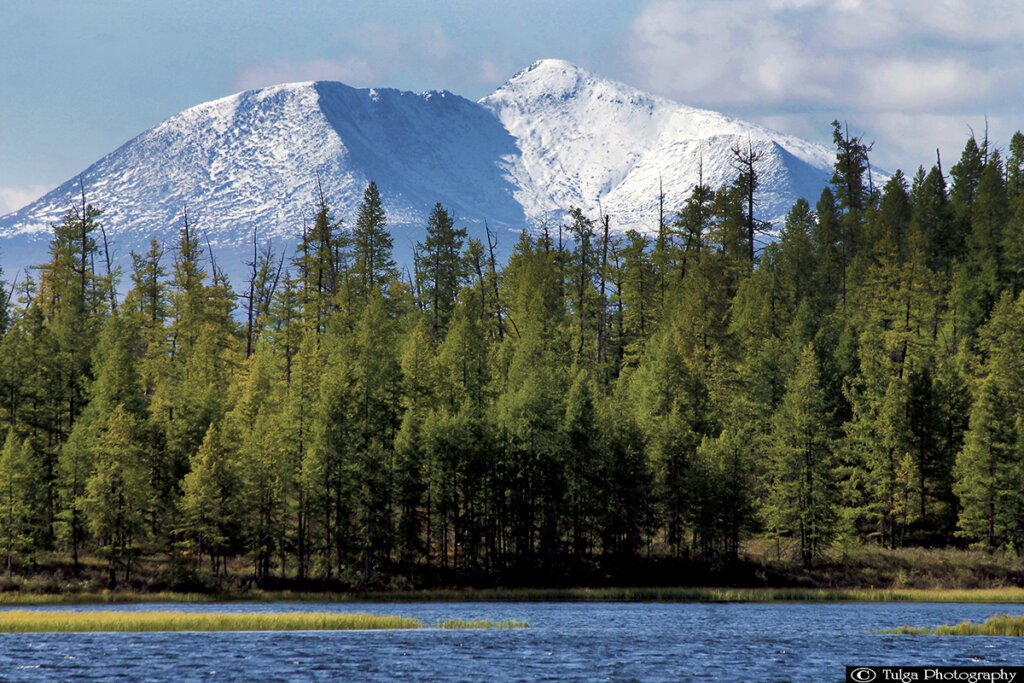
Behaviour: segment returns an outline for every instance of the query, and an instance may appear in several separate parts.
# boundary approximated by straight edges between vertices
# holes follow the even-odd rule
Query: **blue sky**
[[[447,89],[475,100],[539,58],[564,58],[595,72],[690,105],[712,108],[829,145],[831,119],[847,120],[852,131],[875,143],[872,160],[890,170],[934,163],[936,146],[942,149],[944,169],[954,163],[971,129],[980,137],[987,123],[993,144],[1004,148],[1012,131],[1024,127],[1024,12],[1015,0],[623,0],[390,1],[358,2],[232,0],[159,2],[148,0],[0,0],[0,213],[13,210],[69,178],[137,134],[188,107],[245,89],[296,80],[331,79],[357,86],[385,86],[412,90]]]

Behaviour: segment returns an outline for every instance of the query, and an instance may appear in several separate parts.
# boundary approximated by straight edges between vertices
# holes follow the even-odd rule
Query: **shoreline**
[[[691,603],[772,603],[901,602],[1024,604],[1024,587],[970,589],[832,588],[653,588],[629,587],[590,589],[470,589],[331,593],[278,591],[260,591],[213,593],[196,593],[109,591],[90,593],[63,593],[57,594],[6,592],[0,594],[0,607],[164,603],[211,603],[234,602],[271,603],[329,603],[490,602],[580,602]]]

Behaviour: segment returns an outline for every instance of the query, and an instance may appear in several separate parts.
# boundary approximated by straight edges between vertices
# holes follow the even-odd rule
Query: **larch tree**
[[[785,397],[773,420],[768,475],[768,499],[764,511],[769,532],[776,537],[795,540],[799,557],[805,565],[812,563],[830,543],[836,531],[835,484],[831,447],[820,427],[826,421],[825,408],[820,383],[817,358],[809,344],[802,353],[795,373],[788,384]]]
[[[417,244],[420,266],[419,275],[424,285],[422,295],[429,310],[434,334],[439,335],[446,329],[454,308],[459,291],[468,274],[467,263],[462,254],[462,245],[466,238],[466,228],[455,229],[453,216],[438,202],[428,217],[425,241]]]
[[[45,520],[45,483],[39,461],[28,439],[19,439],[14,430],[10,428],[0,454],[0,543],[4,556],[4,563],[9,579],[12,575],[16,563],[35,553],[43,530],[41,522]]]
[[[365,190],[351,238],[352,248],[351,286],[357,299],[364,305],[369,302],[372,292],[384,289],[392,279],[397,278],[396,265],[392,257],[393,241],[386,227],[387,220],[380,194],[376,184],[371,181]]]
[[[211,424],[198,451],[190,459],[190,469],[181,482],[182,494],[180,499],[181,523],[180,531],[192,548],[197,569],[201,568],[204,556],[209,560],[211,573],[216,577],[227,573],[226,563],[230,552],[235,549],[232,541],[238,536],[240,523],[239,491],[240,487],[237,466],[224,442],[221,427],[216,424]]]
[[[147,534],[146,513],[153,504],[153,494],[149,481],[149,473],[138,445],[138,421],[122,406],[118,406],[109,416],[94,448],[95,467],[85,486],[83,508],[89,528],[107,562],[110,583],[115,584],[120,580],[129,581],[135,561],[141,551],[140,544],[145,541]]]

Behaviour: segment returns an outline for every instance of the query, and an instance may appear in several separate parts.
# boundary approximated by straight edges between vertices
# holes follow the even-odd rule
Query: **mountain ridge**
[[[130,251],[144,252],[152,236],[173,248],[183,207],[224,263],[239,262],[229,275],[240,274],[254,234],[279,248],[292,246],[312,216],[320,182],[335,216],[351,227],[366,184],[373,179],[381,189],[399,260],[408,263],[413,246],[422,237],[429,209],[439,201],[478,236],[485,221],[500,234],[560,221],[571,204],[595,215],[599,208],[610,215],[613,229],[651,231],[657,227],[658,187],[663,187],[668,211],[680,207],[699,177],[714,187],[733,180],[729,147],[748,143],[763,155],[759,218],[778,221],[799,195],[814,201],[830,174],[831,154],[826,148],[715,112],[688,107],[593,74],[564,60],[538,60],[476,103],[445,90],[414,93],[388,88],[356,88],[331,81],[306,81],[241,92],[191,107],[138,135],[28,206],[0,218],[0,262],[7,272],[44,260],[50,226],[86,193],[87,200],[106,211],[103,219],[113,243],[116,260],[125,265]],[[515,239],[504,238],[506,250]]]

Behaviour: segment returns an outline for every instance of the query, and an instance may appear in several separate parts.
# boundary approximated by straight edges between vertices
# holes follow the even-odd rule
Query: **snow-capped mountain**
[[[732,168],[732,146],[751,147],[763,156],[757,167],[762,186],[759,196],[759,219],[781,221],[800,195],[814,203],[831,174],[834,151],[711,111],[688,107],[594,75],[561,60],[542,60],[512,78],[480,103],[492,111],[516,140],[519,152],[511,161],[509,171],[517,199],[534,222],[550,215],[556,222],[569,205],[579,206],[596,214],[599,200],[603,211],[611,216],[612,225],[649,231],[658,227],[659,185],[664,189],[666,208],[674,212],[700,180],[714,188],[732,182],[738,173]]]
[[[105,211],[102,219],[116,257],[125,264],[131,251],[144,252],[153,236],[172,249],[186,205],[192,224],[209,240],[220,264],[239,285],[254,235],[280,249],[290,249],[313,214],[318,180],[335,216],[352,226],[365,185],[373,179],[380,188],[399,259],[407,259],[416,241],[422,240],[427,214],[440,201],[471,233],[482,234],[484,221],[499,232],[559,223],[571,204],[596,216],[600,205],[616,229],[654,230],[657,226],[659,184],[664,190],[666,211],[678,209],[700,177],[713,188],[734,180],[730,147],[749,143],[762,154],[758,218],[779,221],[798,196],[814,201],[829,177],[833,154],[826,148],[713,112],[690,108],[602,78],[561,60],[541,60],[512,78],[491,95],[476,103],[448,92],[409,93],[391,89],[358,89],[334,82],[297,83],[244,92],[193,107],[141,134],[20,211],[0,217],[0,262],[9,280],[24,266],[45,261],[50,229],[82,196]],[[499,240],[507,250],[515,237],[504,233]]]

